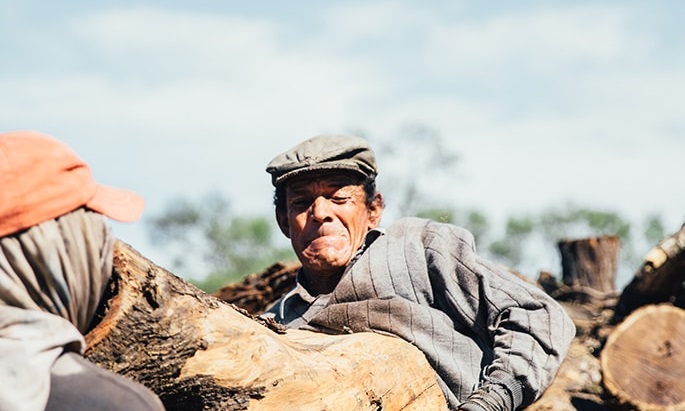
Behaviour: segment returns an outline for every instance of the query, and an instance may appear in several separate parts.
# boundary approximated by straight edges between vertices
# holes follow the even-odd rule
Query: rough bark
[[[637,308],[643,305],[664,302],[668,302],[685,309],[685,224],[680,230],[662,240],[652,249],[647,254],[642,265],[630,283],[624,288],[617,306],[617,321],[624,317]]]
[[[229,284],[212,294],[216,297],[222,300],[235,305],[246,310],[250,313],[255,315],[262,313],[268,309],[270,305],[294,287],[296,282],[296,274],[302,264],[295,262],[286,263],[282,262],[277,262],[262,272],[251,274],[241,281],[237,283]]]
[[[608,392],[615,401],[618,409],[631,409],[657,411],[681,411],[685,409],[685,310],[668,304],[646,306],[634,311],[611,333],[601,354],[601,364],[603,375],[603,382]]]
[[[203,292],[146,259],[126,244],[118,243],[115,248],[114,277],[99,322],[87,335],[87,358],[99,365],[137,380],[158,393],[168,410],[381,410],[441,410],[447,407],[432,369],[421,352],[413,346],[397,338],[369,333],[335,336],[296,330],[286,331],[274,325],[269,328],[247,313]]]
[[[617,267],[618,255],[620,248],[620,239],[616,236],[602,236],[576,240],[563,240],[557,243],[561,254],[562,268],[562,279],[564,284],[576,288],[587,288],[605,293],[612,293],[616,291],[615,282]]]

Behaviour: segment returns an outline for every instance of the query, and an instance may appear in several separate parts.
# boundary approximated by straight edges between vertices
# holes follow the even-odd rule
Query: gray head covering
[[[268,165],[266,170],[272,177],[272,184],[279,187],[287,180],[295,176],[314,171],[350,171],[358,174],[365,178],[374,178],[377,174],[377,167],[374,152],[366,140],[359,137],[348,135],[321,135],[308,139],[287,151],[275,157]]]

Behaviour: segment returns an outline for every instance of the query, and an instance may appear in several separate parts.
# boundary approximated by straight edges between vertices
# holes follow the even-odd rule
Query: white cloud
[[[274,39],[278,37],[277,27],[266,22],[235,17],[227,15],[173,11],[157,8],[122,8],[100,11],[74,19],[72,23],[73,31],[81,36],[84,41],[91,43],[93,50],[111,63],[116,60],[124,67],[132,68],[149,65],[162,72],[192,72],[208,74],[220,72],[230,75],[244,73],[245,68],[274,54]]]
[[[215,187],[230,195],[239,210],[269,210],[270,187],[263,167],[273,155],[316,133],[359,129],[374,137],[394,135],[404,124],[422,123],[437,129],[463,157],[459,173],[442,192],[457,205],[472,205],[497,213],[573,200],[637,210],[665,209],[681,218],[684,199],[676,187],[685,126],[681,113],[685,91],[683,58],[664,58],[678,53],[679,44],[659,44],[660,26],[640,25],[640,11],[617,3],[574,5],[471,12],[463,3],[454,2],[438,7],[416,2],[333,3],[320,14],[294,22],[284,17],[172,11],[164,7],[92,9],[86,13],[71,12],[69,21],[55,20],[46,32],[34,25],[14,33],[12,66],[21,70],[0,69],[0,124],[8,128],[29,127],[60,135],[90,162],[106,183],[133,188],[148,198],[148,210],[157,211],[174,195],[198,196]]]
[[[376,1],[374,2],[354,3],[338,5],[329,8],[325,14],[323,26],[329,38],[335,38],[340,45],[347,46],[360,42],[372,42],[376,39],[383,39],[384,43],[396,41],[398,37],[403,40],[407,40],[407,34],[418,30],[422,30],[433,22],[436,16],[428,9],[419,4],[392,1]]]
[[[627,8],[590,5],[559,8],[488,16],[481,20],[433,25],[430,44],[426,54],[430,64],[440,74],[454,73],[454,69],[463,70],[470,74],[476,74],[480,71],[499,72],[501,78],[508,78],[507,74],[521,70],[546,76],[559,74],[550,70],[582,70],[588,65],[595,67],[613,63],[618,59],[640,58],[644,39],[636,38],[630,34],[629,25],[633,16]]]

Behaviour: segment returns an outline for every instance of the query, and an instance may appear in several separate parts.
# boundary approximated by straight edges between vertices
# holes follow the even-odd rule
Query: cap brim
[[[126,190],[97,184],[93,198],[86,204],[86,207],[117,221],[124,222],[132,222],[138,220],[142,214],[144,207],[144,200],[140,196],[133,192]]]
[[[281,175],[272,182],[274,186],[282,185],[287,181],[299,176],[319,172],[340,172],[356,174],[363,178],[368,178],[370,175],[359,169],[357,165],[341,163],[322,163],[296,169],[285,173]]]

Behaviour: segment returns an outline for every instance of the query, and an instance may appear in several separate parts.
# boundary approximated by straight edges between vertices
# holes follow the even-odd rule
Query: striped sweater
[[[385,233],[375,230],[368,233],[366,243],[346,270],[337,286],[330,294],[311,296],[300,283],[265,314],[290,327],[337,333],[369,331],[399,336],[421,349],[436,372],[439,383],[451,408],[467,410],[512,410],[531,404],[552,381],[575,333],[574,325],[563,309],[544,292],[476,254],[472,235],[463,228],[416,218],[404,218],[390,226]]]

